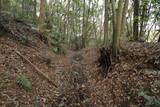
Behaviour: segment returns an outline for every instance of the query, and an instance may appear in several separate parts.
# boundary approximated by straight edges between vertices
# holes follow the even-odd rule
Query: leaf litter
[[[160,86],[158,85],[160,80],[159,71],[160,73],[160,44],[156,43],[127,42],[123,45],[117,62],[113,62],[109,71],[106,77],[100,75],[101,69],[96,62],[100,55],[99,52],[99,47],[91,47],[84,49],[80,51],[69,51],[66,56],[62,55],[57,55],[51,51],[46,43],[46,39],[42,39],[42,34],[32,29],[28,26],[22,23],[17,22],[11,19],[7,19],[14,23],[7,24],[8,22],[3,23],[2,24],[0,20],[0,27],[2,27],[6,33],[0,36],[0,101],[0,105],[5,106],[30,106],[67,107],[125,107],[139,107],[146,106],[146,99],[137,94],[141,92],[145,93],[149,96],[155,96],[153,100],[160,98]],[[35,70],[32,66],[27,63],[19,56],[13,50],[18,50],[23,55],[27,58],[53,81],[58,87],[57,89],[34,72]],[[19,87],[16,83],[17,79],[21,75],[26,75],[29,79],[32,85],[32,89],[29,91],[23,90],[25,89]],[[24,39],[14,39],[17,38],[21,38],[22,34],[25,36],[34,36],[28,40],[27,45],[19,41],[24,41]],[[34,44],[34,48],[30,46]],[[7,76],[2,75],[7,73]],[[153,104],[152,106],[158,106]],[[51,59],[53,61],[48,61]]]

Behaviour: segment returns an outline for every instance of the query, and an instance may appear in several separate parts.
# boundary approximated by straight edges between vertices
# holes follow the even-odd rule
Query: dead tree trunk
[[[111,64],[111,56],[109,51],[104,48],[100,49],[100,57],[98,59],[99,67],[101,67],[101,72],[102,76],[106,77],[109,71]]]

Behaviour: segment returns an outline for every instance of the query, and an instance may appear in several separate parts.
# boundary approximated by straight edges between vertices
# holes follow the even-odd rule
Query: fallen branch
[[[57,85],[53,83],[53,81],[49,78],[37,67],[24,56],[23,56],[20,52],[16,51],[15,52],[26,61],[35,69],[38,74],[42,76],[50,83],[57,88],[59,87]]]

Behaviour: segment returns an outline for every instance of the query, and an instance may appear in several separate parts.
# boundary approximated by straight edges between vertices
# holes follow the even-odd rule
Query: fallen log
[[[50,83],[57,88],[59,87],[54,83],[53,82],[49,77],[48,77],[37,67],[24,56],[19,52],[17,51],[15,51],[17,55],[18,55],[31,65],[36,71],[38,74],[44,78]]]

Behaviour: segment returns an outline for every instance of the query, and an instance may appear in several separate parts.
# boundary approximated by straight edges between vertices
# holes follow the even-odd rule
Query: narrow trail
[[[56,101],[52,104],[56,106],[55,107],[58,105],[60,107],[92,107],[92,105],[85,104],[86,100],[90,97],[90,92],[89,88],[86,87],[89,86],[89,85],[87,77],[84,72],[86,67],[87,66],[83,64],[83,59],[84,57],[78,52],[73,52],[69,53],[61,62],[64,63],[64,67],[63,67],[60,69],[62,77],[61,80],[63,84],[61,84],[58,90],[59,90],[59,95]]]

